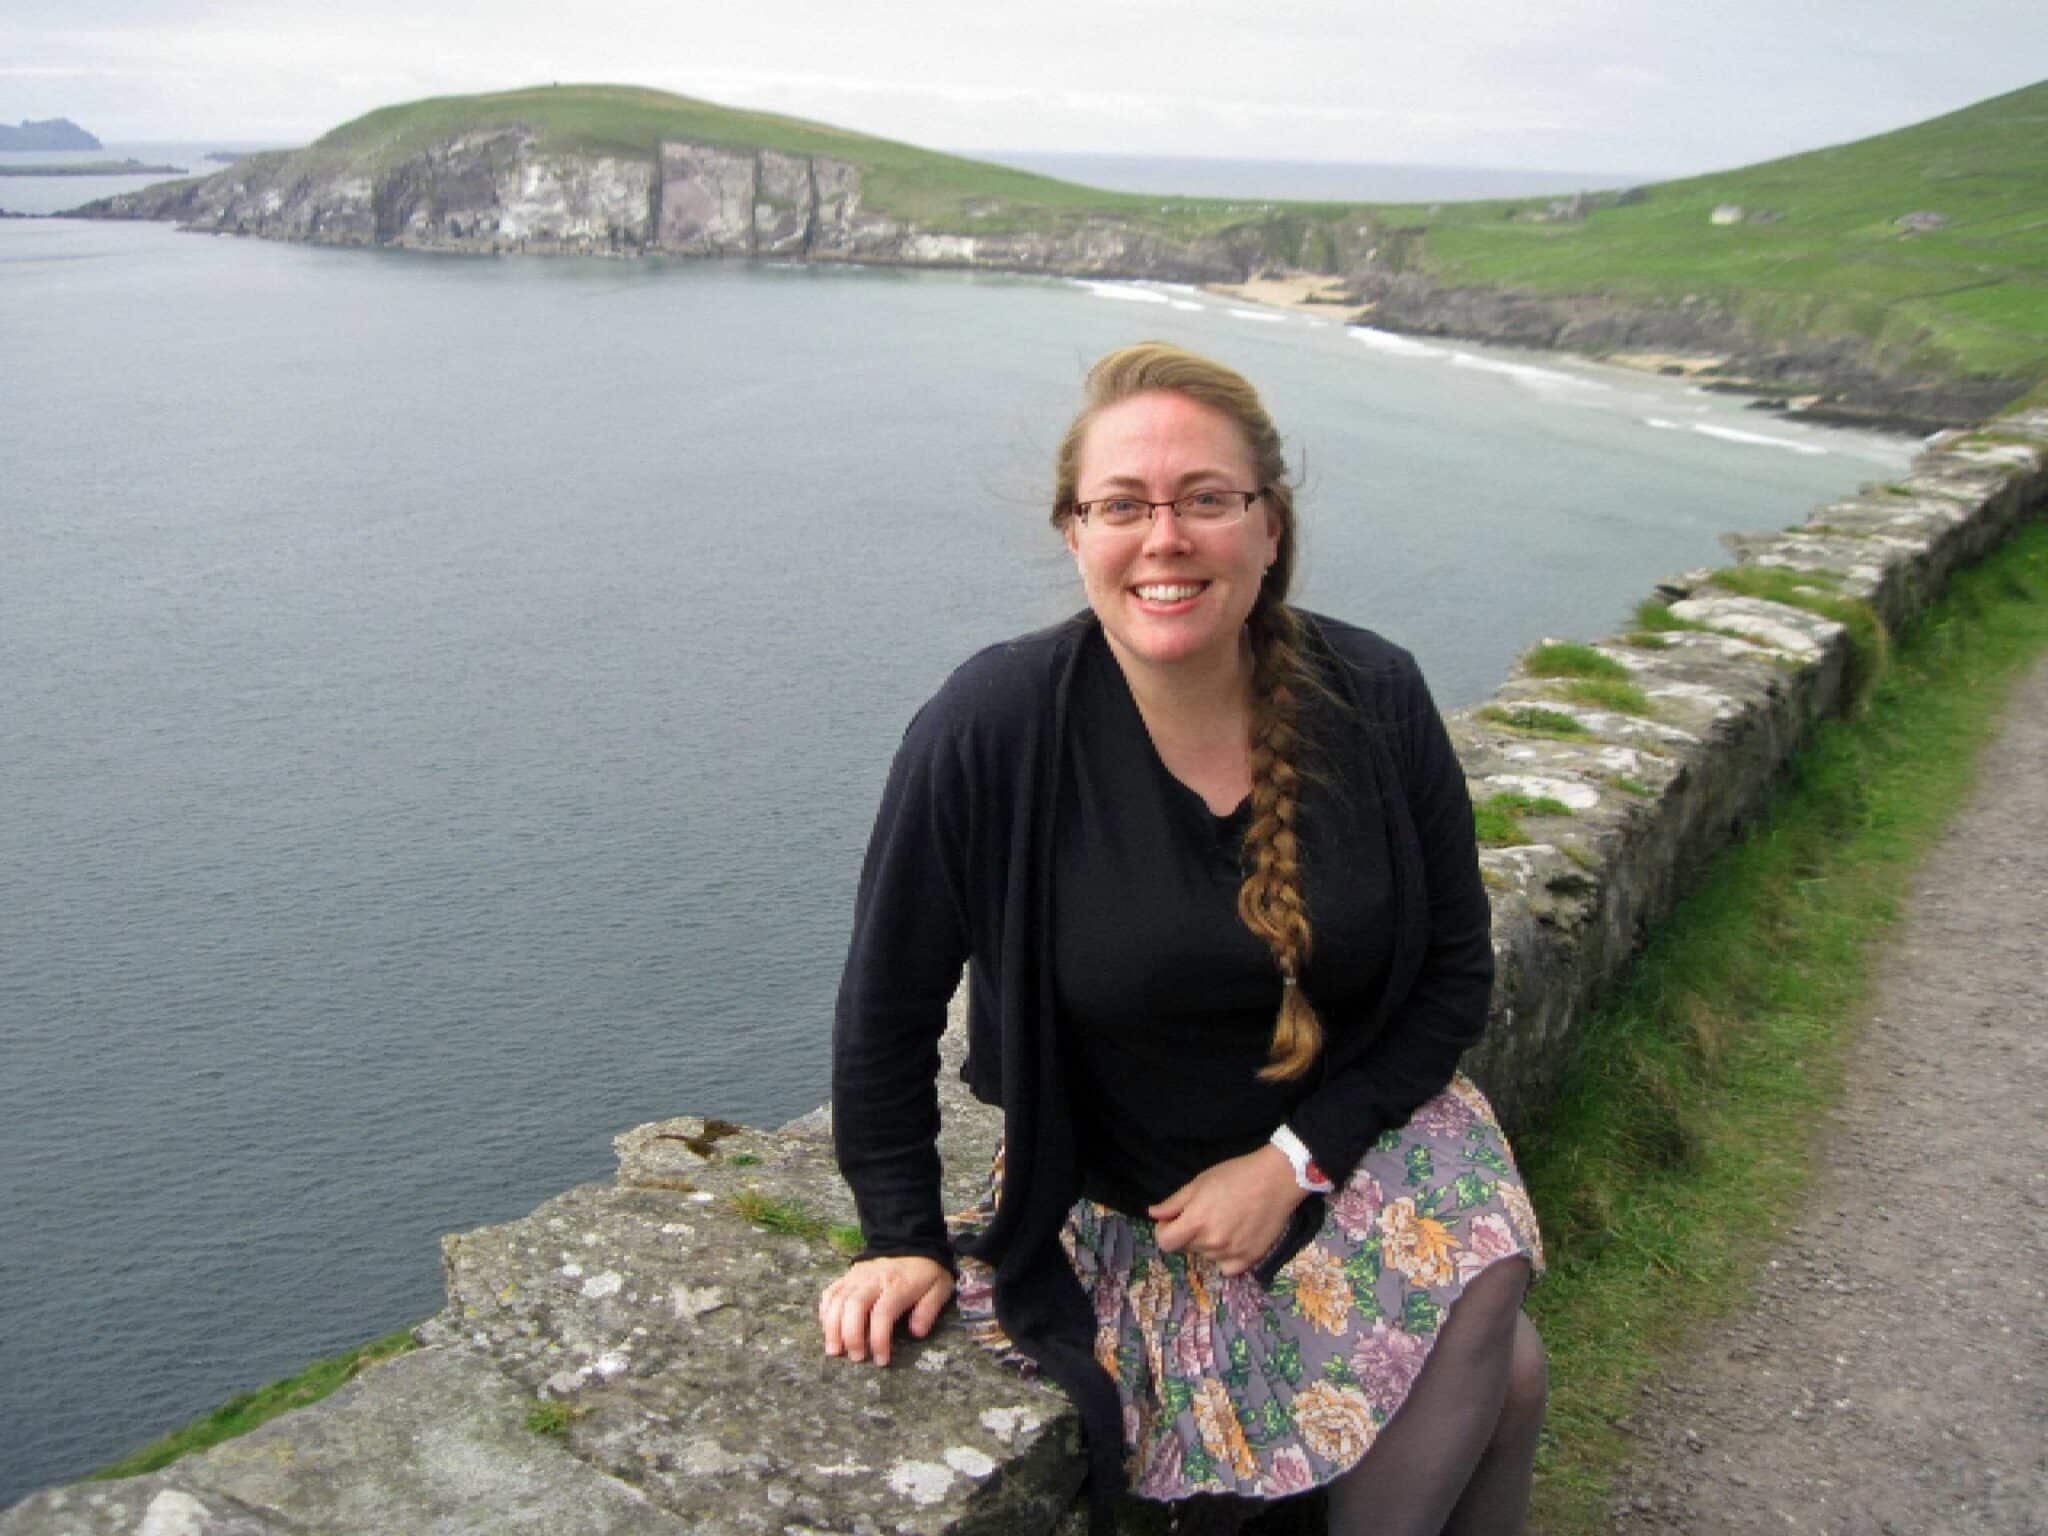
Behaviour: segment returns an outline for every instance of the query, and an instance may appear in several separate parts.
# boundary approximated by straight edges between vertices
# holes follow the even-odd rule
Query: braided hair
[[[1246,623],[1253,661],[1249,744],[1251,819],[1243,840],[1245,874],[1237,902],[1239,917],[1271,952],[1284,984],[1268,1060],[1259,1075],[1267,1081],[1292,1081],[1308,1071],[1322,1047],[1322,1025],[1300,982],[1311,956],[1312,934],[1297,828],[1306,744],[1298,727],[1303,698],[1324,691],[1306,656],[1301,622],[1287,602],[1296,550],[1293,493],[1278,432],[1252,385],[1234,370],[1168,343],[1152,341],[1121,348],[1099,359],[1085,378],[1083,406],[1058,447],[1052,523],[1064,531],[1072,517],[1085,434],[1097,413],[1134,396],[1154,392],[1179,393],[1230,418],[1244,434],[1267,505],[1280,524],[1278,547]]]

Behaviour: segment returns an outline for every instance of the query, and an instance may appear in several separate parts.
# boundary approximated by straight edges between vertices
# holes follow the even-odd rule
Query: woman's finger
[[[907,1298],[898,1284],[889,1284],[874,1302],[868,1313],[866,1338],[875,1361],[879,1366],[889,1365],[892,1338],[896,1321],[905,1309]]]
[[[941,1282],[933,1285],[918,1302],[911,1315],[909,1326],[912,1333],[919,1338],[927,1337],[951,1296],[953,1288],[950,1284]]]

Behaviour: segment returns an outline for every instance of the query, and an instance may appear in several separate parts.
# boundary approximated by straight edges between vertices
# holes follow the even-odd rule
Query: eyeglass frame
[[[1146,512],[1142,525],[1149,528],[1156,521],[1157,509],[1171,506],[1176,517],[1197,527],[1230,527],[1242,522],[1248,515],[1251,504],[1269,493],[1270,486],[1261,486],[1249,491],[1227,488],[1207,487],[1183,493],[1180,497],[1153,501],[1127,494],[1108,495],[1086,500],[1070,500],[1067,509],[1085,525],[1090,524],[1090,510],[1106,502],[1128,501],[1145,504]],[[1238,496],[1245,499],[1233,518],[1192,519],[1180,510],[1179,504],[1192,498],[1210,495]],[[1094,524],[1108,531],[1127,531],[1138,528],[1142,524],[1136,520],[1124,525]]]

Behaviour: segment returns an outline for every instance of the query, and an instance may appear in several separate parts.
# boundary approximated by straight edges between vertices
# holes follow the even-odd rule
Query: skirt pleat
[[[1323,1228],[1264,1288],[1249,1274],[1225,1278],[1213,1260],[1159,1251],[1152,1222],[1085,1199],[1070,1211],[1061,1239],[1095,1311],[1095,1356],[1118,1386],[1131,1491],[1157,1501],[1221,1492],[1270,1500],[1324,1485],[1357,1463],[1404,1400],[1454,1302],[1472,1279],[1492,1263],[1520,1256],[1542,1271],[1541,1235],[1505,1136],[1483,1094],[1462,1075],[1369,1150],[1343,1188],[1329,1197]],[[971,1338],[1029,1370],[994,1318],[992,1271],[978,1260],[962,1259],[958,1302]],[[992,1216],[1003,1176],[999,1151],[984,1200],[952,1219],[957,1231],[975,1231]]]

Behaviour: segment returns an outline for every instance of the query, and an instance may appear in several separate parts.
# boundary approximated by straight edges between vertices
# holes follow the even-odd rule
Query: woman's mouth
[[[1172,604],[1195,598],[1206,586],[1207,582],[1159,582],[1135,585],[1132,589],[1135,595],[1142,601],[1159,604]]]

